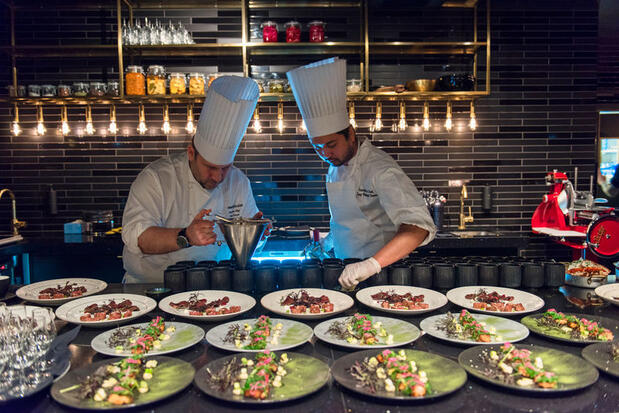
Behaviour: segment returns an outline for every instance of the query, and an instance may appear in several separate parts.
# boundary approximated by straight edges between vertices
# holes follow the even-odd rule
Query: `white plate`
[[[340,292],[331,290],[315,288],[295,288],[273,292],[266,295],[261,299],[261,303],[264,308],[274,313],[291,318],[311,320],[326,318],[343,312],[354,306],[354,300],[349,296]],[[283,306],[279,303],[292,292],[298,292],[304,290],[311,296],[318,297],[326,295],[334,306],[333,312],[315,313],[309,313],[309,309],[305,314],[294,314],[289,311],[289,306]]]
[[[185,323],[165,321],[165,328],[175,327],[175,332],[171,333],[165,332],[170,335],[170,339],[161,342],[161,347],[158,349],[153,349],[147,353],[147,356],[151,356],[167,354],[183,350],[188,348],[200,342],[204,337],[204,330],[200,327]],[[113,329],[102,333],[93,338],[91,342],[91,347],[99,353],[111,356],[127,357],[132,355],[131,350],[117,352],[114,347],[109,346],[107,341],[117,329]],[[132,327],[137,327],[146,330],[151,322],[119,327],[120,329]]]
[[[25,305],[17,305],[13,306],[8,306],[7,309],[12,315],[24,317],[26,316],[32,316],[33,311],[39,310],[43,309],[41,307]],[[51,311],[51,315],[52,319],[56,319],[53,311]],[[41,314],[49,314],[49,312],[41,312]]]
[[[16,291],[16,295],[23,300],[42,305],[60,305],[69,301],[95,294],[102,291],[107,287],[107,283],[101,280],[86,278],[64,278],[60,279],[56,279],[39,282],[23,286]],[[88,290],[80,296],[56,299],[38,299],[39,292],[47,288],[56,288],[58,285],[63,286],[68,282],[71,284],[75,283],[79,286],[83,286]]]
[[[446,314],[442,314],[428,317],[421,321],[420,326],[425,333],[437,338],[459,344],[474,345],[485,345],[500,344],[508,342],[517,342],[523,340],[528,337],[529,331],[527,327],[520,323],[509,319],[492,315],[476,314],[471,314],[478,322],[485,323],[487,329],[493,326],[496,330],[495,334],[502,339],[489,342],[481,342],[470,340],[464,340],[448,336],[446,332],[437,328],[437,323],[443,318],[447,316]],[[458,317],[458,313],[453,314]]]
[[[448,302],[447,298],[444,294],[428,289],[417,287],[397,285],[383,285],[365,288],[357,292],[356,297],[358,301],[367,306],[377,310],[395,314],[408,315],[415,315],[433,311],[442,307]],[[378,301],[374,300],[371,296],[380,292],[393,292],[402,295],[410,292],[413,296],[424,295],[424,303],[429,304],[428,309],[411,310],[407,310],[383,308]]]
[[[146,314],[153,310],[157,305],[155,300],[145,296],[121,293],[106,294],[80,298],[64,304],[59,307],[56,311],[56,316],[61,319],[68,322],[94,328],[103,328],[123,324]],[[96,304],[100,305],[109,303],[112,299],[117,303],[126,300],[131,300],[132,304],[138,307],[140,311],[134,311],[130,317],[113,320],[106,320],[85,322],[80,320],[80,317],[84,315],[83,310],[91,304]]]
[[[527,314],[538,310],[544,306],[544,300],[536,295],[522,291],[510,288],[489,286],[466,286],[449,290],[446,295],[449,301],[459,306],[476,312],[501,315],[505,316]],[[493,311],[477,309],[473,307],[474,300],[464,298],[469,294],[476,293],[481,289],[485,289],[487,293],[495,292],[505,295],[514,297],[511,303],[521,303],[525,309],[524,311],[515,311],[509,312]]]
[[[381,321],[388,335],[393,333],[394,339],[392,344],[385,344],[386,337],[379,337],[379,344],[367,345],[369,344],[349,343],[348,341],[337,338],[327,332],[331,324],[339,321],[344,322],[352,317],[350,316],[323,321],[314,328],[314,333],[319,339],[328,343],[344,347],[356,349],[376,349],[396,347],[402,346],[411,343],[421,336],[420,330],[414,325],[405,321],[387,317],[373,316],[372,319],[373,323]]]
[[[596,295],[609,302],[615,305],[619,306],[619,283],[611,283],[613,284],[608,284],[597,287],[594,291]]]
[[[159,303],[159,308],[164,311],[173,315],[204,322],[220,321],[232,318],[248,311],[255,306],[256,300],[248,295],[231,291],[219,290],[200,290],[174,294],[163,299]],[[220,299],[227,295],[229,302],[224,307],[236,306],[240,306],[241,310],[235,313],[218,315],[190,315],[189,310],[173,308],[169,303],[177,303],[181,301],[187,301],[192,294],[198,294],[198,299],[206,299],[208,302]]]
[[[278,344],[274,345],[267,339],[267,347],[263,350],[256,350],[237,348],[234,343],[225,343],[223,340],[226,336],[231,325],[238,324],[242,327],[246,324],[252,326],[256,323],[257,319],[247,319],[230,322],[214,327],[207,332],[206,337],[207,342],[217,348],[229,351],[240,352],[278,351],[293,348],[304,344],[312,338],[313,334],[312,328],[303,323],[297,321],[284,319],[272,318],[271,319],[273,329],[277,323],[282,323],[283,327],[280,335],[278,339]]]

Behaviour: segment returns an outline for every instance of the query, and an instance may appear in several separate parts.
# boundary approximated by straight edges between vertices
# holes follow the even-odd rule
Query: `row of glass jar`
[[[116,81],[111,81],[106,83],[102,82],[76,82],[72,85],[60,84],[56,86],[49,84],[39,85],[33,84],[27,86],[27,96],[32,97],[81,97],[92,96],[96,97],[107,96],[119,96],[119,83]],[[22,97],[26,95],[26,88],[22,86],[18,86],[18,96]]]
[[[184,73],[176,72],[170,73],[168,81],[166,81],[166,74],[164,66],[156,65],[152,65],[148,67],[146,75],[141,66],[128,66],[126,70],[125,79],[125,90],[127,95],[165,95],[168,90],[170,94],[175,95],[187,94],[194,95],[204,95],[205,90],[216,77],[216,75],[210,75],[207,84],[203,73],[189,73],[188,77]]]
[[[321,21],[313,21],[308,23],[309,35],[309,42],[323,42],[325,39],[325,23]],[[266,21],[261,24],[263,42],[269,43],[269,42],[278,42],[278,26],[276,22],[270,21]],[[286,42],[290,43],[301,42],[301,24],[296,21],[290,21],[285,24],[286,30]]]
[[[254,79],[258,85],[260,93],[292,93],[292,91],[288,81],[284,79]]]

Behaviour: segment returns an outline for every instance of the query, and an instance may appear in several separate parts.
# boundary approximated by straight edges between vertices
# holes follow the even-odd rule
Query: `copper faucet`
[[[471,206],[468,206],[468,216],[465,216],[464,211],[464,199],[467,199],[468,197],[467,189],[465,184],[463,183],[460,198],[460,203],[459,224],[458,229],[464,231],[466,223],[470,223],[474,222],[474,218],[471,212]]]
[[[16,199],[14,193],[10,189],[6,188],[0,191],[0,200],[4,194],[8,193],[11,199],[12,209],[12,218],[11,223],[12,231],[12,235],[15,236],[19,235],[18,229],[26,227],[27,223],[24,221],[20,221],[17,219],[16,208]]]

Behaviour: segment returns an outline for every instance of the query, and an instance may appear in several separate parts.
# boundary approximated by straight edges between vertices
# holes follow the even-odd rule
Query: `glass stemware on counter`
[[[195,44],[194,40],[185,26],[179,22],[176,24],[170,21],[166,24],[158,20],[152,21],[145,17],[143,21],[136,19],[134,23],[128,25],[126,21],[123,22],[122,31],[122,39],[124,45],[131,45],[135,46],[140,45],[172,45]]]

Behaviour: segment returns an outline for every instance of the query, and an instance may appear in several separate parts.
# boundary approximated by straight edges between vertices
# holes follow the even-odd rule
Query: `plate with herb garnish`
[[[615,377],[619,378],[619,342],[606,342],[604,343],[597,343],[591,344],[582,349],[582,354],[583,358],[591,363],[601,371]]]
[[[252,309],[256,305],[256,300],[251,296],[237,292],[221,290],[199,290],[179,293],[163,298],[159,303],[159,308],[164,311],[170,314],[202,322],[218,322],[235,317]]]
[[[495,385],[515,390],[538,393],[553,393],[578,390],[590,386],[598,380],[599,374],[596,368],[581,358],[566,352],[535,345],[505,343],[501,345],[483,346],[478,346],[467,349],[460,353],[458,360],[459,364],[470,374],[482,380]]]
[[[361,303],[371,308],[381,311],[404,315],[415,315],[427,312],[433,311],[444,306],[448,301],[444,294],[428,289],[417,287],[397,285],[385,285],[365,288],[357,292],[356,297]]]
[[[530,315],[521,319],[522,324],[526,326],[533,332],[545,337],[561,341],[580,344],[612,341],[619,332],[619,322],[611,318],[582,314],[572,314],[559,312],[554,309],[548,309],[547,312]]]
[[[420,337],[421,333],[419,329],[411,323],[393,318],[374,316],[367,314],[356,313],[352,316],[337,318],[320,323],[314,329],[315,336],[325,342],[339,346],[357,349],[398,347],[411,343]]]
[[[217,359],[210,362],[196,373],[194,383],[205,393],[217,399],[233,402],[248,404],[269,404],[294,400],[316,392],[328,382],[330,377],[329,366],[324,362],[314,357],[299,353],[276,353],[265,351],[265,352],[237,354]]]
[[[302,345],[311,339],[314,331],[307,325],[297,321],[273,318],[261,314],[260,318],[242,320],[231,322],[214,327],[207,332],[206,339],[212,346],[225,350],[239,352],[252,352],[285,350]]]
[[[412,400],[427,400],[445,396],[458,390],[466,383],[467,376],[465,371],[456,363],[444,357],[431,353],[410,349],[392,350],[388,349],[382,350],[373,349],[349,354],[336,360],[331,367],[332,374],[337,383],[351,391],[376,398],[403,401]]]
[[[292,318],[303,319],[319,319],[329,317],[343,312],[350,308],[354,305],[354,300],[349,296],[343,293],[331,290],[315,288],[308,288],[304,289],[291,289],[278,291],[267,294],[261,299],[261,303],[264,308],[276,314]]]
[[[90,364],[82,368],[71,371],[54,383],[51,389],[51,397],[59,403],[70,407],[87,410],[110,410],[142,406],[154,403],[177,394],[191,384],[194,377],[195,370],[191,364],[178,359],[162,356],[149,357],[137,355],[132,357],[108,359]]]
[[[420,326],[423,331],[432,336],[437,338],[455,343],[468,345],[485,344],[495,344],[509,342],[515,342],[523,340],[528,337],[529,331],[525,326],[515,321],[509,319],[491,315],[479,314],[472,314],[463,309],[460,313],[450,313],[428,317],[421,321]]]
[[[116,328],[97,335],[91,342],[91,347],[99,353],[111,356],[130,356],[136,354],[146,354],[150,356],[168,354],[186,349],[200,342],[204,337],[204,330],[196,325],[185,323],[165,321],[163,317],[158,316],[148,323],[135,324]]]
[[[539,310],[544,306],[544,300],[536,295],[527,292],[509,288],[488,286],[465,286],[449,290],[446,295],[447,299],[456,305],[477,312],[504,315],[517,315],[529,313]]]

